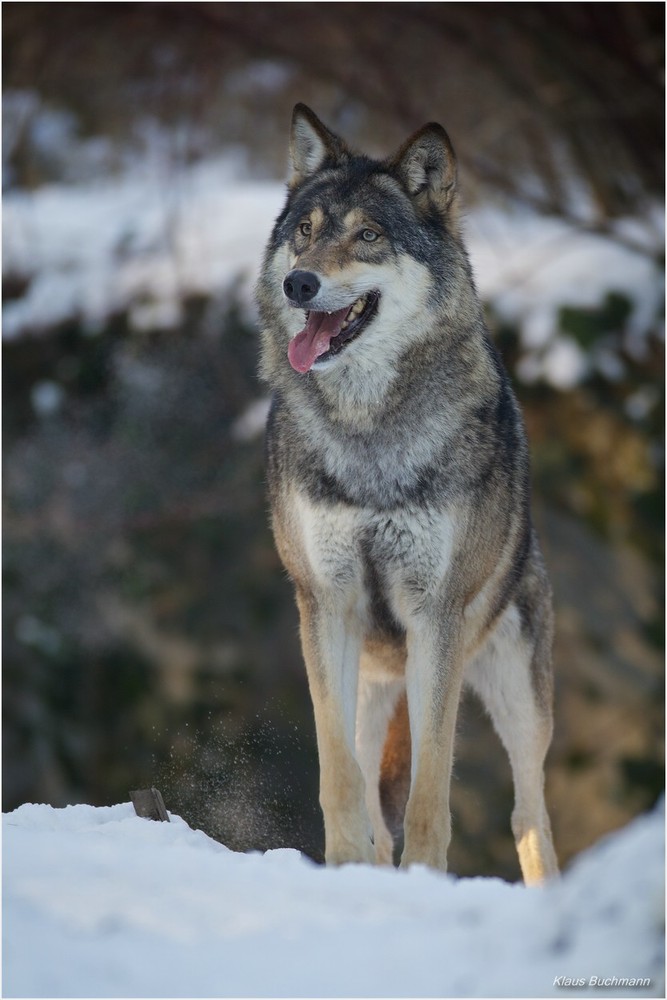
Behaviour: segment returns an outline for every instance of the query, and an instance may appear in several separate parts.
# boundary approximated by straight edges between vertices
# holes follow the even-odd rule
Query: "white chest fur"
[[[349,608],[364,609],[369,569],[382,586],[384,597],[397,621],[403,625],[409,605],[440,591],[446,578],[455,541],[456,519],[452,513],[415,506],[382,513],[343,504],[315,503],[303,494],[298,494],[296,499],[302,544],[315,586]]]

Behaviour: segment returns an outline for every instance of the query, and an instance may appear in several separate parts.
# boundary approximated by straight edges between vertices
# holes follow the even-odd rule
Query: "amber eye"
[[[312,232],[312,226],[310,222],[302,222],[299,227],[299,230],[303,236],[310,236]]]
[[[362,231],[361,235],[363,240],[367,242],[372,242],[378,239],[379,234],[371,229],[367,228]]]

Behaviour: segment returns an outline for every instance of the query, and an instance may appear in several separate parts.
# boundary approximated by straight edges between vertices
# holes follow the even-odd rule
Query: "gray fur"
[[[318,729],[328,861],[371,860],[368,828],[372,825],[376,859],[387,861],[391,837],[379,818],[379,746],[368,748],[365,733],[386,732],[388,710],[407,689],[412,745],[412,786],[405,816],[404,865],[417,860],[444,869],[449,838],[448,788],[455,718],[462,683],[470,683],[483,698],[513,761],[517,796],[513,824],[526,880],[536,882],[556,873],[556,865],[542,793],[542,767],[551,732],[551,602],[549,585],[530,516],[529,457],[521,415],[506,373],[486,328],[459,229],[454,151],[442,127],[427,125],[382,163],[353,153],[301,104],[293,119],[291,182],[287,200],[269,242],[257,293],[262,325],[261,373],[275,392],[267,436],[268,480],[277,546],[297,589],[304,651]],[[351,305],[360,294],[380,290],[379,310],[339,353],[320,353],[305,374],[290,367],[286,349],[306,318],[283,294],[282,279],[295,267],[316,274],[322,285],[309,307],[322,313]],[[378,235],[370,244],[358,235],[369,224]],[[511,741],[512,718],[522,735],[518,749]],[[362,680],[365,691],[357,706],[357,690]]]

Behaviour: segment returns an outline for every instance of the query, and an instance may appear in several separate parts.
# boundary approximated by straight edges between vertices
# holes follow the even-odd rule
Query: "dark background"
[[[256,377],[257,333],[233,288],[187,298],[178,329],[135,329],[128,310],[118,310],[100,329],[75,318],[26,331],[4,344],[4,810],[26,801],[105,804],[127,799],[128,789],[157,785],[169,808],[236,850],[293,846],[321,859],[322,844],[313,725],[298,643],[296,611],[268,529],[260,436],[239,440],[234,421],[265,394]],[[304,99],[335,129],[368,151],[388,152],[428,119],[444,122],[460,155],[463,195],[470,205],[503,204],[561,220],[654,259],[656,283],[663,279],[662,253],[638,244],[618,220],[661,214],[664,183],[663,4],[279,3],[25,4],[3,3],[4,95],[30,95],[30,113],[7,122],[3,184],[6,197],[122,173],[124,157],[143,154],[147,119],[177,137],[167,152],[174,172],[224,149],[244,150],[248,174],[261,181],[284,176],[288,120],[294,103]],[[613,288],[595,308],[574,308],[564,286],[556,323],[590,356],[602,345],[619,363],[611,374],[595,367],[567,392],[516,377],[523,349],[518,329],[489,317],[524,406],[534,461],[535,509],[557,596],[556,731],[546,779],[556,844],[562,862],[653,804],[663,787],[663,315],[645,333],[642,352],[627,350],[631,302]],[[466,699],[461,714],[453,800],[452,871],[519,877],[509,826],[512,796],[509,768],[479,705]],[[39,138],[37,124],[43,110],[68,112],[77,142],[105,138],[104,158],[75,163]],[[19,300],[33,280],[29,269],[2,274],[4,298]],[[57,386],[59,406],[35,406],[35,386]]]

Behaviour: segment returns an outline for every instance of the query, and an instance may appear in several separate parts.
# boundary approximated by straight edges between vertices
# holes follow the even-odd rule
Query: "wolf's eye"
[[[302,222],[299,226],[299,230],[303,236],[310,236],[312,232],[312,226],[310,222]]]
[[[369,242],[373,242],[378,238],[379,234],[371,229],[367,228],[362,231],[361,236],[364,241]]]

